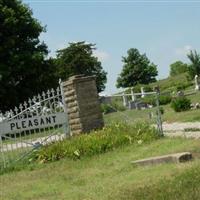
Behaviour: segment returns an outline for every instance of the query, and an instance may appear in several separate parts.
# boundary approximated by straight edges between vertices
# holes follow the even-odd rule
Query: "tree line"
[[[31,97],[48,89],[57,87],[59,78],[64,80],[73,75],[81,74],[88,75],[96,75],[97,88],[98,92],[104,91],[107,78],[107,72],[103,69],[102,64],[93,53],[96,48],[96,45],[82,41],[74,43],[70,43],[65,48],[58,50],[55,58],[48,58],[48,46],[39,40],[40,33],[47,31],[46,30],[37,19],[34,18],[30,8],[19,0],[0,0],[0,111],[6,111],[21,103]],[[157,66],[149,60],[145,54],[141,54],[137,49],[132,48],[127,51],[127,56],[122,57],[123,66],[122,70],[117,79],[116,87],[131,87],[140,84],[147,84],[156,81],[156,76],[158,75]],[[188,57],[191,61],[191,65],[186,64],[179,61],[171,65],[170,75],[172,76],[187,71],[192,76],[200,73],[200,55],[195,51],[189,53]]]

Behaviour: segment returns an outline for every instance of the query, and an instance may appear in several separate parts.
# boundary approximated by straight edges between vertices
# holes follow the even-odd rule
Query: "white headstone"
[[[126,108],[128,105],[128,99],[126,95],[125,94],[124,92],[123,97],[123,104]]]
[[[132,101],[136,101],[136,96],[134,94],[133,88],[131,88],[131,95]]]
[[[195,90],[200,90],[200,86],[199,79],[198,75],[195,75]]]
[[[141,97],[144,98],[145,96],[145,94],[144,87],[141,87],[141,95],[142,93]]]

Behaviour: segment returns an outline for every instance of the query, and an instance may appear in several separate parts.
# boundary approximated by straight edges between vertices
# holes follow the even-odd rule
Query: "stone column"
[[[68,117],[71,135],[76,135],[82,133],[88,132],[94,129],[102,128],[104,124],[103,119],[103,117],[100,108],[100,104],[96,86],[95,76],[91,76],[85,77],[82,75],[71,76],[66,82],[63,83],[63,88],[64,98],[67,108]]]

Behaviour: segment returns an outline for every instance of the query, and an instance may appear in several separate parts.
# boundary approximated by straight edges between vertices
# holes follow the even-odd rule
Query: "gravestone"
[[[144,87],[141,87],[141,96],[143,99],[146,95],[145,94]]]
[[[100,107],[99,97],[97,91],[96,85],[96,81],[94,76],[90,76],[86,77],[82,75],[71,76],[66,82],[63,83],[63,92],[65,103],[67,107],[68,118],[69,122],[71,135],[77,135],[77,134],[89,132],[94,129],[98,129],[103,127],[104,125],[103,118]]]
[[[195,75],[195,90],[200,90],[200,83],[198,75]]]
[[[123,105],[124,107],[128,107],[128,98],[125,94],[124,92],[122,97],[123,99]]]

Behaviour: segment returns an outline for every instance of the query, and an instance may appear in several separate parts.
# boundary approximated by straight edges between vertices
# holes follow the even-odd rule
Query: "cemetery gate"
[[[17,107],[13,110],[11,110],[3,115],[1,113],[0,132],[0,168],[6,167],[13,162],[22,159],[33,152],[33,150],[43,145],[45,145],[51,142],[61,140],[69,135],[69,132],[67,116],[65,104],[63,100],[62,84],[61,82],[59,87],[55,90],[53,89],[32,98]]]

